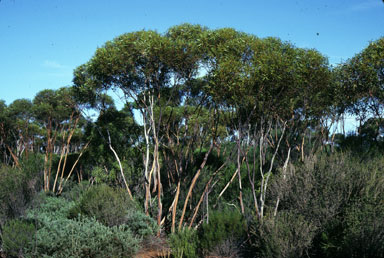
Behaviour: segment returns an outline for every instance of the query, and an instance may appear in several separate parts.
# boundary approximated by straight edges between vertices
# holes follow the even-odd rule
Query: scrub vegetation
[[[19,99],[8,105],[0,100],[0,254],[5,257],[136,257],[150,255],[160,257],[384,257],[384,37],[370,43],[363,51],[338,66],[329,65],[327,58],[315,49],[304,49],[276,38],[261,38],[229,28],[213,30],[199,25],[183,24],[170,28],[164,35],[154,31],[137,31],[121,35],[97,49],[93,57],[74,71],[73,85],[56,90],[41,90],[32,100]],[[347,116],[354,116],[359,123],[355,132],[345,132],[344,123]],[[111,96],[118,96],[119,108]]]

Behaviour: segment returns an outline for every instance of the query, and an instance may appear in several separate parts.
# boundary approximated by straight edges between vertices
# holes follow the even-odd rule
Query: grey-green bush
[[[94,218],[79,215],[77,218],[71,219],[67,218],[70,210],[75,206],[75,202],[69,201],[63,198],[51,197],[46,197],[42,196],[43,201],[39,206],[32,210],[27,211],[27,218],[34,218],[37,222],[37,229],[33,245],[28,246],[25,252],[27,257],[42,257],[46,256],[53,257],[132,257],[138,248],[140,240],[134,237],[127,225],[109,227],[99,222]]]
[[[126,219],[125,224],[129,226],[130,229],[134,235],[143,238],[147,238],[147,237],[155,235],[159,229],[158,225],[154,219],[146,215],[142,212],[138,210],[134,209],[128,211]]]
[[[127,192],[123,189],[117,188],[113,188],[103,184],[91,187],[81,196],[80,200],[76,204],[70,211],[69,218],[76,218],[79,214],[84,215],[90,217],[95,217],[97,220],[106,225],[109,226],[121,225],[125,223],[127,219],[127,212],[129,208],[134,208],[136,204],[129,199]]]
[[[124,226],[114,227],[110,228],[100,223],[94,219],[85,217],[74,220],[62,218],[56,219],[49,218],[45,219],[44,226],[37,230],[36,235],[35,244],[27,250],[27,255],[33,257],[42,257],[46,256],[53,257],[132,257],[137,250],[139,245],[139,240],[133,237],[128,227]]]

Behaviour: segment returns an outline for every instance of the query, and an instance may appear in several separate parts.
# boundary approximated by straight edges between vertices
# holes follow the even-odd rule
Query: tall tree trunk
[[[241,167],[242,163],[241,158],[241,140],[240,140],[242,135],[241,132],[241,127],[239,124],[238,134],[237,145],[238,149],[237,160],[237,171],[239,186],[239,200],[241,209],[241,213],[244,214],[244,208],[242,194],[242,190],[241,171]]]
[[[203,168],[204,168],[207,161],[208,157],[211,152],[213,148],[214,142],[213,138],[209,149],[205,155],[204,159],[194,177],[189,188],[183,208],[182,213],[179,224],[179,230],[181,230],[184,219],[185,214],[189,199],[191,197],[193,189],[198,179]]]
[[[116,152],[112,146],[111,141],[110,135],[108,130],[107,129],[108,135],[108,144],[110,149],[113,153],[115,157],[118,162],[120,169],[121,175],[127,191],[131,200],[133,200],[133,198],[132,194],[128,185],[124,174],[122,165],[120,160]]]

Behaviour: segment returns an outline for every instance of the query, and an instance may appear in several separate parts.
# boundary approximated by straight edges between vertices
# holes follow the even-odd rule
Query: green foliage
[[[242,215],[239,211],[235,210],[226,209],[221,211],[214,211],[209,214],[209,219],[208,223],[205,223],[199,228],[198,233],[199,238],[200,248],[205,252],[211,251],[215,246],[220,245],[224,241],[228,239],[242,240],[246,235],[246,224],[244,219]]]
[[[175,258],[183,258],[181,257],[192,258],[199,257],[198,254],[198,235],[196,231],[192,229],[184,228],[182,230],[172,234],[169,237],[169,243],[172,250],[172,253]]]
[[[27,248],[26,253],[26,257],[41,257],[45,256],[54,257],[132,257],[137,250],[140,241],[134,237],[128,225],[124,225],[109,227],[102,224],[94,218],[79,216],[73,219],[67,218],[70,211],[76,204],[63,198],[49,197],[45,195],[41,195],[40,205],[27,212],[27,218],[36,220],[37,229],[34,240]]]
[[[40,187],[41,181],[41,170],[42,164],[40,156],[32,156],[27,160],[23,160],[21,163],[21,168],[13,168],[5,166],[0,167],[0,226],[4,224],[9,219],[16,218],[23,214],[28,205]]]
[[[80,200],[81,196],[85,193],[90,186],[90,185],[88,181],[82,181],[79,183],[72,181],[68,181],[65,185],[62,192],[61,196],[66,199],[70,201],[75,201]]]
[[[38,222],[38,227],[44,226],[52,220],[61,218],[62,219],[67,218],[70,211],[75,205],[75,201],[69,201],[63,198],[54,197],[52,196],[48,196],[44,193],[40,193],[35,199],[34,207],[26,211],[26,217],[29,219],[36,219]]]
[[[44,169],[43,162],[43,155],[42,155],[38,153],[30,153],[28,157],[24,157],[20,162],[21,168],[27,179],[34,180],[33,185],[34,183],[33,187],[38,191],[42,188],[42,183],[43,179],[41,178],[43,169]]]
[[[128,195],[124,189],[118,188],[113,188],[103,184],[101,185],[97,185],[88,189],[82,196],[78,203],[71,209],[69,217],[73,218],[77,218],[78,214],[84,215],[90,217],[95,217],[99,221],[104,224],[108,226],[112,226],[124,224],[127,219],[127,213],[128,209],[135,207],[135,203],[130,200]]]
[[[353,257],[384,257],[384,223],[383,219],[384,215],[384,209],[383,205],[372,200],[362,200],[347,209],[344,222],[345,224],[344,237],[342,247],[342,252],[344,256]]]
[[[29,256],[36,257],[48,256],[51,257],[132,257],[138,248],[139,241],[133,237],[127,226],[122,226],[109,228],[103,225],[94,219],[85,217],[74,220],[63,218],[54,218],[45,218],[45,225],[39,229],[36,234],[35,245],[27,251]]]
[[[279,197],[280,203],[276,218],[270,215],[264,218],[257,227],[251,226],[252,233],[258,241],[252,245],[264,255],[279,257],[297,257],[307,252],[313,257],[381,257],[382,248],[383,224],[379,218],[383,216],[382,205],[384,198],[384,189],[383,158],[371,158],[362,162],[351,154],[335,153],[329,156],[318,152],[315,156],[307,157],[302,165],[291,166],[285,177],[276,177],[270,188],[270,199],[275,200]],[[270,206],[275,207],[276,202],[272,201]],[[373,255],[375,252],[378,256]]]
[[[107,172],[106,170],[100,167],[96,167],[92,170],[91,175],[93,177],[94,177],[96,183],[110,184],[114,182],[116,179],[116,171],[117,170],[113,169]]]
[[[158,232],[159,228],[155,220],[150,217],[146,215],[141,211],[136,209],[131,209],[128,211],[125,223],[130,229],[134,235],[139,237],[146,238],[154,235]]]
[[[302,49],[276,38],[261,38],[229,28],[211,30],[199,25],[183,24],[170,28],[164,35],[154,31],[138,31],[124,34],[104,44],[86,64],[79,66],[74,73],[74,87],[40,91],[32,102],[24,99],[17,100],[7,107],[4,101],[0,101],[0,152],[4,164],[14,165],[0,167],[0,227],[3,231],[4,248],[12,255],[23,255],[27,249],[30,256],[87,257],[132,255],[139,238],[148,238],[159,230],[154,220],[143,214],[123,189],[109,187],[122,185],[120,169],[112,148],[119,156],[129,186],[138,200],[152,199],[148,212],[154,216],[159,206],[154,190],[149,198],[142,186],[154,179],[143,177],[143,171],[160,172],[162,207],[166,230],[170,223],[166,213],[171,206],[179,183],[179,209],[185,199],[192,179],[200,168],[210,144],[214,146],[186,204],[185,218],[189,218],[210,179],[206,203],[209,208],[239,166],[238,179],[231,184],[215,205],[238,202],[240,180],[246,217],[254,213],[254,193],[263,207],[263,214],[257,219],[250,219],[250,243],[260,257],[299,257],[304,255],[322,257],[366,257],[383,256],[384,161],[381,157],[384,149],[383,133],[384,85],[384,38],[371,42],[366,49],[335,69],[329,66],[327,58],[314,49]],[[239,241],[245,236],[246,224],[240,212],[220,209],[209,211],[208,222],[201,225],[198,231],[184,230],[171,235],[170,240],[175,256],[196,257],[200,255],[239,256]],[[67,183],[60,199],[37,193],[44,181],[46,191],[50,191],[60,156],[53,151],[64,143],[73,126],[73,131],[66,166],[61,163],[64,175],[79,155],[78,151],[91,141],[79,165],[84,177],[92,177],[96,185]],[[330,133],[323,125],[348,113],[357,116],[361,123],[358,135],[336,136],[337,148],[325,146],[327,154],[315,153],[317,147],[323,144]],[[98,118],[83,125],[80,106],[98,109]],[[127,104],[119,111],[107,93],[111,90],[123,93]],[[28,206],[27,218],[37,222],[35,243],[27,243],[33,229],[23,217]],[[292,151],[287,170],[281,173],[288,147]],[[136,112],[140,110],[143,128],[135,122]],[[330,152],[334,150],[353,151],[353,155]],[[200,208],[198,218],[208,214]],[[32,153],[48,154],[45,159]],[[281,146],[276,142],[282,136]],[[176,218],[181,215],[178,208]]]
[[[305,219],[305,217],[299,214],[292,212],[280,212],[277,217],[265,218],[261,221],[256,217],[250,226],[250,241],[254,251],[261,257],[301,257],[310,248],[317,229],[315,225]]]
[[[90,218],[94,218],[98,221],[109,227],[123,225],[128,226],[133,235],[134,235],[140,238],[146,238],[155,234],[158,230],[157,223],[151,218],[145,215],[139,208],[136,203],[130,200],[129,197],[124,189],[114,188],[104,185],[97,185],[89,188],[90,189],[85,190],[80,199],[69,208],[67,214],[69,218],[76,218],[80,215],[86,216]],[[77,186],[73,189],[77,191]]]
[[[34,237],[36,230],[35,225],[31,221],[19,219],[14,219],[9,221],[4,225],[1,236],[2,240],[2,248],[9,256],[14,257],[18,257],[23,256],[25,249],[29,247],[33,244]]]

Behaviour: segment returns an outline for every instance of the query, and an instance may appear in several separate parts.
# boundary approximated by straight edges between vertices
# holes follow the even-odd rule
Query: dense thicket
[[[33,100],[19,99],[8,105],[0,101],[0,153],[2,161],[0,172],[0,224],[3,250],[9,255],[50,256],[132,256],[140,244],[143,250],[165,245],[161,239],[168,235],[168,245],[175,257],[228,256],[233,257],[383,257],[384,225],[379,218],[384,214],[381,205],[384,200],[382,157],[383,139],[384,39],[373,42],[359,54],[336,67],[330,66],[326,57],[314,49],[302,49],[276,38],[261,38],[228,28],[213,30],[197,25],[184,24],[170,28],[164,35],[153,31],[141,31],[123,34],[97,49],[93,57],[74,71],[73,86],[39,92]],[[337,133],[336,129],[351,114],[360,122],[355,133]],[[75,244],[70,244],[75,227],[80,232]],[[113,91],[123,106],[118,108],[111,96]],[[65,244],[55,242],[59,236]],[[44,198],[38,191],[45,191]]]

